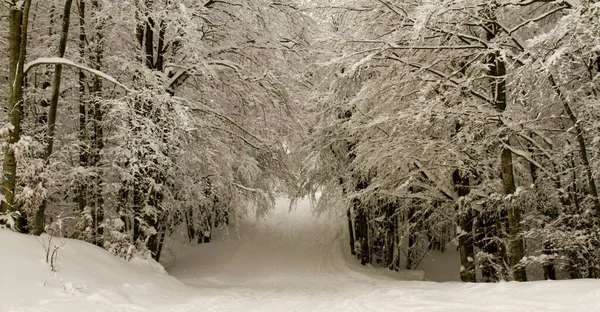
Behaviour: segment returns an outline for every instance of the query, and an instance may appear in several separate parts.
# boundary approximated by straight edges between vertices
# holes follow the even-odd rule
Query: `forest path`
[[[346,238],[342,222],[328,218],[318,218],[312,215],[310,204],[306,201],[301,202],[289,212],[289,202],[285,200],[278,200],[274,210],[263,220],[257,220],[252,217],[240,223],[238,227],[227,235],[218,232],[213,242],[188,249],[178,257],[174,265],[167,267],[169,274],[177,278],[185,284],[205,290],[209,289],[233,299],[224,301],[218,310],[235,310],[240,306],[252,310],[279,310],[285,306],[287,311],[291,306],[293,311],[300,310],[351,310],[356,305],[351,302],[340,302],[334,298],[349,298],[361,296],[367,289],[375,288],[378,282],[392,278],[381,276],[381,280],[349,269],[351,263],[343,256],[342,241]]]
[[[212,243],[192,247],[179,254],[175,262],[166,268],[170,274],[189,286],[199,289],[203,298],[211,298],[210,302],[204,301],[202,310],[217,311],[450,311],[563,311],[595,311],[598,307],[585,300],[586,295],[594,295],[594,291],[584,294],[563,282],[544,282],[524,284],[510,283],[488,284],[437,283],[407,280],[419,279],[419,274],[410,272],[393,272],[361,266],[350,257],[344,218],[318,218],[312,215],[308,201],[302,201],[292,211],[288,211],[289,201],[278,200],[274,211],[264,220],[258,221],[253,218],[242,222],[234,232],[224,235],[218,235]]]

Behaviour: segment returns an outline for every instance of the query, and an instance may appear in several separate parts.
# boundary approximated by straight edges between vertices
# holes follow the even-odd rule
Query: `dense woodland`
[[[316,198],[315,211],[327,217],[347,217],[350,249],[360,262],[395,269],[415,269],[429,250],[459,249],[463,282],[600,277],[600,200],[596,183],[600,169],[600,125],[597,107],[600,103],[600,2],[592,0],[315,0],[309,1],[221,0],[3,0],[0,4],[1,81],[3,175],[0,220],[3,227],[35,235],[46,233],[88,241],[126,259],[145,253],[159,261],[165,239],[184,233],[191,243],[209,242],[213,227],[228,227],[231,220],[246,217],[249,209],[266,215],[277,196]]]

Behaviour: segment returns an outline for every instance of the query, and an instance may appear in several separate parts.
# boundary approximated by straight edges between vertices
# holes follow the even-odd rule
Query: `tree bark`
[[[52,93],[48,118],[47,141],[47,147],[45,155],[45,166],[47,170],[51,156],[53,152],[53,148],[55,132],[55,127],[60,90],[62,71],[62,64],[56,64],[53,79]],[[63,58],[66,50],[67,44],[70,21],[70,15],[72,3],[72,0],[66,0],[64,9],[60,42],[59,43],[57,56]],[[48,200],[44,199],[35,216],[33,235],[39,235],[44,232],[45,220],[45,212]]]
[[[158,262],[159,262],[162,251],[164,244],[165,238],[167,233],[167,229],[165,225],[167,223],[164,221],[160,223],[163,224],[159,232],[158,244],[155,257],[154,259]]]
[[[26,220],[25,215],[15,206],[15,197],[17,174],[17,161],[14,149],[14,145],[20,140],[21,130],[21,119],[23,100],[24,67],[27,50],[28,18],[31,4],[31,0],[26,0],[22,3],[22,7],[17,7],[17,0],[12,0],[9,16],[10,27],[9,32],[9,100],[7,108],[11,129],[9,129],[7,144],[4,150],[3,170],[3,174],[1,194],[4,197],[0,206],[0,213],[6,213],[11,214],[14,219],[14,230],[25,232]]]
[[[157,71],[163,72],[164,68],[164,62],[165,42],[166,24],[164,20],[161,20],[159,24],[159,32],[157,50],[157,57],[156,64],[155,66]]]
[[[509,204],[508,211],[510,262],[512,270],[513,279],[520,282],[527,281],[525,268],[518,265],[520,261],[525,255],[524,244],[521,231],[521,212],[519,206]],[[494,105],[497,111],[504,112],[507,106],[506,75],[506,65],[498,51],[493,51],[489,56],[489,64],[490,68],[488,74],[491,77],[490,82]],[[502,147],[500,158],[500,162],[504,194],[508,196],[514,194],[516,190],[512,157],[512,152],[505,147]],[[495,21],[496,20],[494,12],[490,12],[490,20],[486,32],[488,41],[492,41],[500,30]],[[510,145],[510,141],[507,134],[501,140],[503,144]]]
[[[101,246],[100,238],[103,234],[103,229],[101,225],[104,219],[103,194],[103,183],[102,176],[98,169],[101,159],[100,152],[104,148],[103,123],[103,119],[104,113],[101,101],[103,90],[102,78],[93,75],[91,93],[92,97],[93,123],[93,129],[91,137],[92,149],[90,155],[90,165],[97,171],[93,178],[93,188],[91,191],[91,201],[92,207],[91,214],[93,235],[92,240],[94,244]],[[104,53],[104,37],[103,33],[104,21],[100,21],[97,27],[94,31],[94,52],[91,58],[92,67],[97,70],[101,70]],[[91,0],[93,10],[96,15],[102,9],[98,0]]]
[[[556,271],[552,260],[550,259],[543,262],[544,278],[547,280],[556,280]],[[538,175],[538,170],[537,166],[530,162],[529,164],[530,168],[530,172],[532,181],[532,185],[537,189]],[[550,257],[552,254],[552,244],[547,238],[543,243],[544,248],[542,252]],[[533,158],[534,152],[533,145],[530,143],[526,146],[528,146],[528,151]],[[552,219],[555,219],[554,213],[549,213],[548,210],[544,210],[544,215]],[[554,180],[558,182],[558,179]],[[529,136],[532,137],[531,133]]]
[[[414,235],[416,224],[415,219],[414,221],[415,208],[411,206],[408,211],[407,221],[408,229],[408,237],[407,256],[406,269],[412,270],[413,268],[414,253],[413,249],[415,244],[415,235]]]
[[[88,159],[89,155],[86,142],[87,140],[87,98],[85,93],[86,89],[86,80],[84,72],[80,69],[78,78],[79,90],[79,138],[80,142],[79,147],[79,162],[81,167],[86,168],[88,167]],[[81,59],[85,59],[86,38],[85,23],[85,0],[78,0],[79,26],[79,54]],[[87,177],[80,177],[84,181],[79,181],[78,192],[78,208],[81,214],[87,205]]]
[[[509,233],[510,263],[514,280],[522,282],[527,281],[526,271],[524,267],[519,266],[519,263],[525,254],[523,238],[522,239],[521,214],[520,208],[519,206],[508,203],[508,215]],[[503,149],[501,155],[501,170],[505,195],[515,194],[516,188],[514,178],[512,159],[512,152],[507,149]]]
[[[145,54],[146,64],[147,68],[151,69],[155,69],[154,56],[154,28],[155,24],[153,19],[146,13],[145,20],[145,29],[144,33],[145,39]],[[150,7],[152,6],[153,2],[152,0],[146,0],[145,2],[146,10],[150,11]]]
[[[460,221],[460,226],[461,232],[459,236],[459,248],[461,263],[460,277],[463,282],[476,282],[475,260],[473,230],[473,218],[471,209],[467,208],[459,215]]]
[[[473,212],[469,204],[464,204],[459,202],[458,213],[460,232],[458,235],[461,264],[460,276],[463,282],[476,282],[475,257],[474,250],[473,217]],[[453,183],[457,194],[459,198],[467,196],[470,192],[468,176],[462,176],[457,168],[453,174]]]
[[[349,240],[351,253],[352,255],[356,255],[355,248],[355,241],[353,219],[352,214],[352,210],[350,207],[347,211],[348,230],[349,232]]]
[[[361,248],[360,259],[362,265],[365,265],[371,263],[371,259],[369,241],[369,232],[366,212],[361,207],[357,207],[359,208],[354,210],[358,210],[358,217],[357,215],[358,223],[358,232],[359,240]]]
[[[196,232],[195,228],[193,212],[191,208],[189,210],[185,212],[185,219],[188,236],[189,243],[191,243],[196,237]]]
[[[385,249],[387,257],[386,262],[388,269],[393,270],[397,270],[395,259],[395,253],[397,248],[395,239],[397,232],[397,216],[396,212],[398,208],[396,202],[386,204],[386,215],[387,231]]]

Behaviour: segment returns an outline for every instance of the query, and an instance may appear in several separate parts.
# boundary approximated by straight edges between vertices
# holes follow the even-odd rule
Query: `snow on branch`
[[[554,9],[534,18],[529,19],[514,27],[508,31],[508,35],[512,35],[513,33],[526,26],[541,20],[562,10],[570,8],[570,5],[567,4]]]
[[[365,12],[374,11],[374,8],[370,7],[364,7],[359,6],[355,7],[348,6],[332,5],[325,5],[323,6],[308,6],[301,9],[299,10],[302,11],[310,11],[315,10],[332,9],[349,11],[360,12]]]
[[[263,142],[261,139],[251,132],[235,121],[229,117],[207,107],[203,108],[199,107],[195,106],[197,107],[192,108],[192,111],[198,111],[211,114],[217,117],[217,118],[229,123],[248,135],[257,141],[262,144]]]
[[[167,91],[173,92],[175,88],[183,83],[192,73],[201,68],[212,69],[223,69],[225,68],[233,70],[239,77],[243,77],[241,66],[237,63],[226,60],[213,60],[199,66],[193,66],[188,68],[174,64],[168,64],[165,68],[173,68],[180,69],[177,73],[173,75],[167,83]]]
[[[358,68],[367,63],[370,62],[373,58],[374,57],[380,53],[381,52],[374,52],[376,53],[372,53],[363,58],[354,64],[352,66],[350,70],[347,75],[354,75]]]
[[[259,150],[262,148],[254,144],[242,136],[233,132],[233,131],[219,127],[211,126],[208,127],[210,128],[217,131],[221,131],[229,134],[233,137],[235,137],[241,140],[251,147],[256,149]]]
[[[423,64],[416,63],[407,61],[403,59],[395,53],[393,56],[387,56],[388,59],[397,61],[408,66],[419,70],[423,70],[431,73],[441,78],[446,81],[448,81],[455,86],[461,86],[460,82],[441,72]],[[472,95],[480,99],[489,104],[494,105],[494,102],[485,95],[481,93],[470,88],[465,89]]]
[[[538,3],[546,3],[553,2],[555,1],[545,0],[524,0],[522,1],[509,1],[506,3],[502,4],[502,6],[512,5],[523,6],[527,6]],[[573,7],[572,0],[565,0],[561,1],[556,1],[563,5],[567,6],[567,8],[571,8]]]
[[[263,195],[264,195],[264,191],[258,189],[247,187],[237,183],[233,182],[231,182],[231,186],[232,185],[245,191],[253,193],[257,193]]]
[[[551,176],[552,176],[552,172],[551,172],[541,165],[541,164],[534,160],[530,153],[529,153],[525,151],[516,149],[507,144],[503,142],[502,144],[504,148],[508,149],[509,150],[514,154],[518,156],[523,158],[543,171],[547,174]]]
[[[78,64],[70,60],[63,58],[55,57],[50,58],[39,58],[26,64],[24,68],[24,73],[27,74],[31,69],[40,65],[61,65],[73,67],[86,71],[92,74],[102,78],[119,86],[129,92],[133,92],[134,91],[128,88],[113,77],[101,71],[93,69],[84,65]]]
[[[420,162],[416,160],[414,161],[413,161],[415,165],[427,179],[434,183],[437,189],[446,197],[451,200],[455,200],[459,197],[458,196],[455,192],[448,188],[446,186],[439,182],[439,180],[420,163]]]

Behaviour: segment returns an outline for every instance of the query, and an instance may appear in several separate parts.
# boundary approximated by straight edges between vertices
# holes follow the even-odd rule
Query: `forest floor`
[[[212,243],[185,247],[171,247],[165,254],[166,273],[162,266],[147,260],[123,261],[92,245],[72,240],[55,240],[55,244],[65,243],[59,251],[56,273],[44,262],[44,249],[33,237],[0,230],[0,311],[59,311],[63,312],[78,311],[291,311],[517,311],[600,311],[600,280],[552,281],[521,283],[473,284],[423,281],[423,271],[392,272],[387,270],[360,266],[350,255],[344,227],[345,216],[321,218],[313,216],[308,202],[302,202],[289,213],[287,201],[279,200],[274,211],[266,219],[258,221],[252,218],[241,223],[228,233],[216,233]],[[448,267],[433,273],[452,277],[457,268]]]

